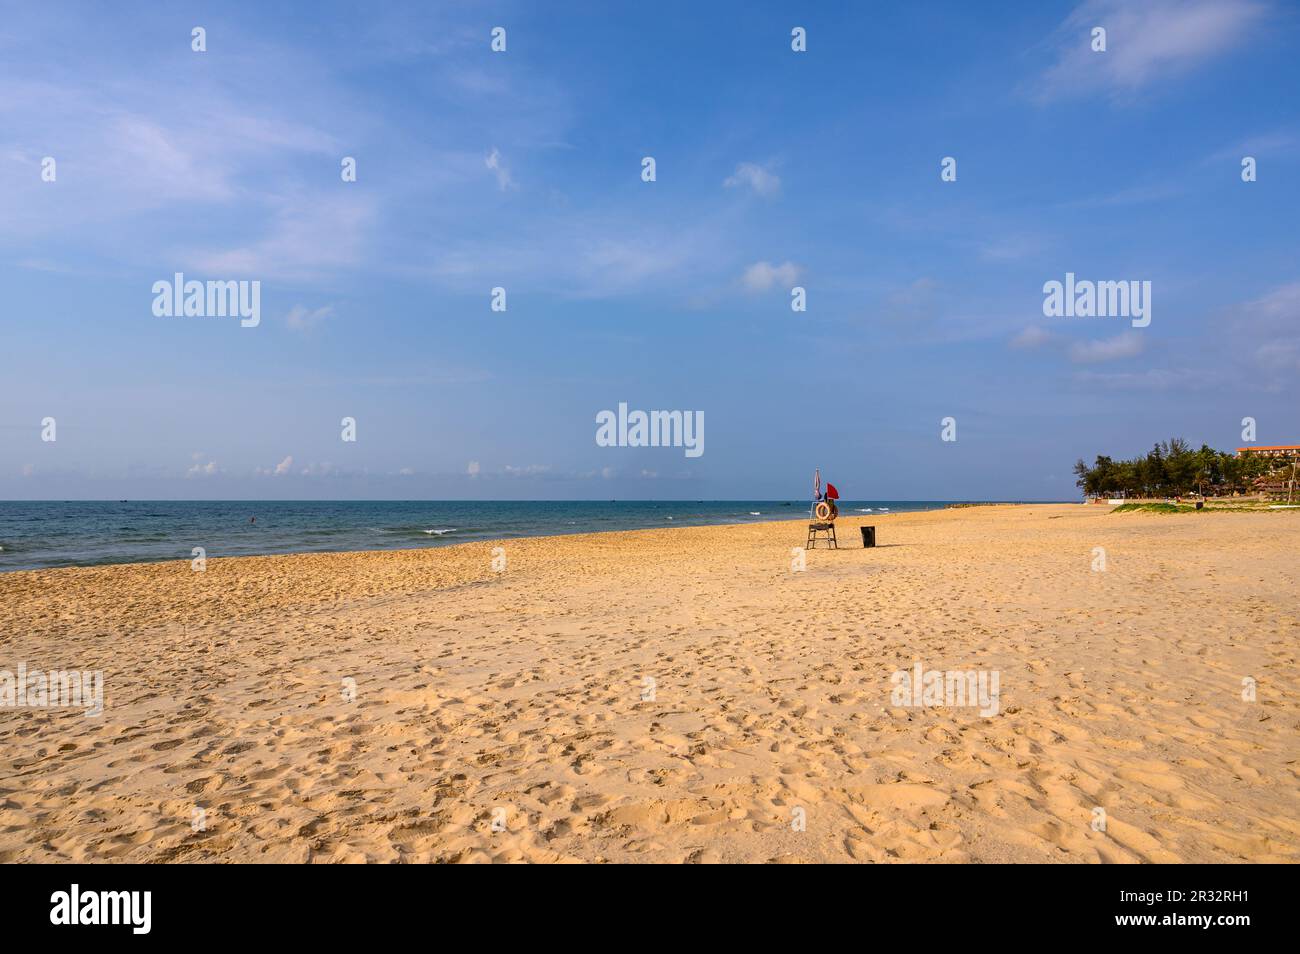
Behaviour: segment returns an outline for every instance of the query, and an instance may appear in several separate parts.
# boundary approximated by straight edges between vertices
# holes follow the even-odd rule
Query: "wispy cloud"
[[[490,153],[485,159],[485,167],[493,173],[496,179],[499,190],[503,192],[517,187],[509,170],[505,165],[498,149],[494,147]]]
[[[430,255],[433,264],[415,272],[444,286],[472,293],[500,283],[512,291],[541,292],[579,299],[597,299],[684,286],[690,288],[715,276],[732,256],[724,240],[724,226],[716,216],[696,223],[662,223],[642,217],[632,220],[616,211],[595,214],[561,209],[540,220],[519,221],[498,235],[451,236]]]
[[[276,465],[272,468],[257,467],[253,473],[257,476],[281,477],[291,473],[294,459],[291,455],[283,458],[281,462]]]
[[[58,162],[58,190],[41,189],[34,169],[16,196],[19,218],[8,221],[39,233],[74,231],[91,222],[139,215],[180,202],[202,205],[255,202],[274,193],[248,184],[267,181],[267,173],[283,162],[305,156],[320,159],[335,156],[340,146],[330,135],[287,113],[277,113],[264,102],[245,102],[227,93],[217,94],[177,84],[100,83],[90,79],[63,82],[37,81],[0,70],[0,120],[5,125],[11,159],[34,166],[47,154]],[[27,219],[25,200],[34,200],[43,214]],[[202,110],[193,108],[196,98],[205,102]],[[250,180],[246,173],[262,173]]]
[[[893,321],[924,322],[932,322],[939,315],[938,282],[929,277],[922,277],[903,287],[895,289],[888,294],[885,304],[886,313]]]
[[[1008,343],[1011,348],[1019,350],[1036,350],[1052,342],[1055,336],[1040,326],[1033,325],[1027,327],[1013,337]]]
[[[1060,202],[1057,207],[1064,209],[1077,209],[1121,207],[1171,201],[1185,196],[1189,188],[1188,184],[1170,179],[1163,181],[1137,185],[1096,195]]]
[[[308,331],[333,314],[334,310],[333,306],[325,306],[311,310],[300,304],[295,304],[285,318],[286,325],[291,329],[297,331]]]
[[[1260,378],[1259,383],[1271,388],[1294,384],[1300,373],[1300,282],[1293,282],[1276,288],[1259,298],[1229,309],[1229,325],[1235,345],[1245,350],[1245,360]]]
[[[1205,164],[1235,163],[1245,156],[1276,158],[1293,158],[1300,153],[1300,132],[1291,128],[1279,128],[1268,132],[1254,135],[1215,152],[1205,158]]]
[[[1075,9],[1055,32],[1049,43],[1056,61],[1042,77],[1038,95],[1044,99],[1099,91],[1126,94],[1186,73],[1239,47],[1269,11],[1266,4],[1252,0],[1148,0],[1139,4],[1120,0],[1089,0]],[[1096,26],[1106,29],[1107,43],[1105,52],[1093,51],[1091,32]]]
[[[1147,391],[1158,392],[1192,390],[1204,390],[1216,387],[1219,383],[1216,376],[1208,375],[1196,370],[1185,368],[1170,369],[1151,369],[1129,372],[1109,372],[1077,371],[1073,376],[1074,382],[1090,390],[1127,391]]]
[[[1129,332],[1110,338],[1072,344],[1069,351],[1070,359],[1076,363],[1099,363],[1134,357],[1142,353],[1145,346],[1144,337],[1134,332]]]
[[[767,291],[775,286],[787,288],[795,284],[803,272],[803,268],[790,261],[775,265],[767,261],[761,261],[748,266],[741,277],[741,283],[746,290],[752,293]]]
[[[202,461],[204,456],[201,452],[196,452],[190,456],[194,462],[187,470],[185,475],[187,478],[210,477],[220,474],[222,468],[213,460]]]
[[[376,219],[377,211],[372,200],[364,195],[326,193],[308,196],[296,194],[277,201],[278,208],[263,235],[250,243],[222,248],[194,249],[180,255],[190,267],[211,274],[282,278],[294,281],[317,282],[337,272],[364,264],[363,253],[370,228]]]
[[[737,167],[734,173],[723,181],[723,185],[728,188],[748,188],[758,195],[768,197],[778,194],[781,186],[781,178],[762,165],[750,162],[742,162]]]
[[[506,465],[503,472],[506,476],[513,477],[526,477],[544,475],[551,471],[551,467],[548,465],[530,464],[532,465],[521,466]]]

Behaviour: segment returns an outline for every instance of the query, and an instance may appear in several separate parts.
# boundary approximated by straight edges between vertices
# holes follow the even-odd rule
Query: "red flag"
[[[834,485],[827,482],[826,498],[832,500],[839,499],[839,494]]]

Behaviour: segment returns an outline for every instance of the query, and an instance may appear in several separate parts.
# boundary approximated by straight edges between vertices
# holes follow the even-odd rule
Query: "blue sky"
[[[1264,443],[1300,442],[1300,96],[1300,9],[1293,4],[1191,0],[1178,3],[955,3],[355,4],[5,4],[0,23],[0,314],[4,383],[0,406],[0,498],[783,498],[803,495],[816,465],[851,499],[1072,498],[1075,458],[1138,453],[1170,435],[1235,448],[1247,415]],[[180,271],[189,279],[261,281],[261,323],[153,316],[151,285]],[[1150,280],[1153,321],[1043,317],[1043,284],[1069,272],[1090,280]],[[703,411],[706,449],[597,447],[594,415],[623,401],[633,408]],[[807,288],[808,311],[791,312],[790,285]],[[1241,181],[1241,157],[1257,158],[1258,181]],[[1107,51],[1089,49],[1092,27],[1107,28]],[[342,157],[357,158],[357,182],[341,181]],[[342,417],[357,419],[357,441],[340,441]],[[807,52],[791,51],[792,27],[807,29]],[[957,158],[957,181],[940,181],[943,157]],[[507,289],[507,312],[489,309],[494,286]],[[641,157],[655,157],[657,181],[642,182]],[[507,29],[506,52],[489,49],[494,26]],[[957,441],[940,440],[942,418],[957,419]],[[207,52],[191,50],[192,27],[206,28]],[[40,440],[44,417],[57,420],[57,441]],[[41,181],[45,156],[57,160],[57,181]]]

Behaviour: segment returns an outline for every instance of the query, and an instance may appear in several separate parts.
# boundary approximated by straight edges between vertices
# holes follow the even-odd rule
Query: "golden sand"
[[[1295,512],[1176,515],[1110,514],[1107,508],[1063,505],[983,508],[875,517],[881,546],[862,550],[854,519],[841,520],[841,551],[809,551],[806,572],[791,572],[791,548],[805,542],[802,522],[674,529],[505,541],[506,572],[492,572],[492,543],[396,552],[211,559],[202,573],[186,562],[0,574],[0,667],[103,669],[106,709],[98,719],[70,709],[0,708],[0,861],[892,861],[1165,862],[1295,861],[1300,853],[1300,671],[1300,519]],[[920,662],[925,669],[999,672],[999,712],[986,718],[972,707],[895,707],[890,675]],[[1256,701],[1242,700],[1245,678],[1256,680]],[[1097,546],[1105,549],[1106,571],[1093,571]]]

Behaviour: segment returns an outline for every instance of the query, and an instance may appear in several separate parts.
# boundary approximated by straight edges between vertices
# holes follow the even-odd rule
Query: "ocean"
[[[764,501],[497,501],[138,501],[0,502],[0,572],[53,567],[190,559],[194,547],[204,547],[206,557],[433,547],[489,539],[664,527],[736,523],[803,518],[809,512],[808,500]],[[877,515],[944,508],[946,501],[840,501],[843,516]]]

